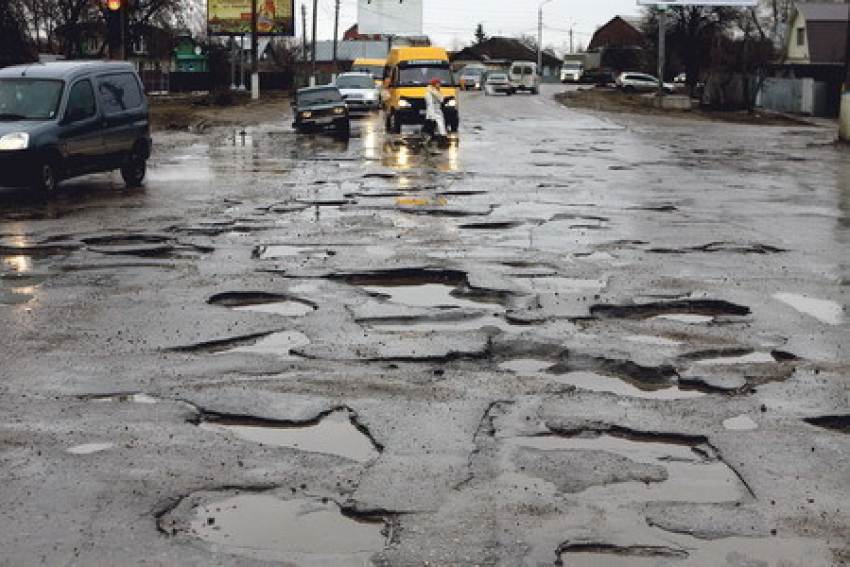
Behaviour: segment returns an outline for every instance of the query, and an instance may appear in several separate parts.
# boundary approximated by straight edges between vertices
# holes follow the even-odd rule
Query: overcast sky
[[[472,41],[477,24],[482,22],[486,35],[518,36],[522,34],[536,36],[540,0],[424,0],[424,32],[431,37],[433,43],[451,49],[466,46]],[[569,46],[569,31],[572,26],[574,37],[574,47],[586,46],[595,30],[617,15],[637,15],[642,12],[636,0],[550,0],[543,7],[544,22],[543,45],[565,51]],[[319,39],[332,39],[335,0],[318,0]],[[340,34],[357,21],[357,0],[341,0]],[[306,3],[309,20],[312,8],[312,0],[296,0],[297,25],[299,37],[301,22],[301,5]]]

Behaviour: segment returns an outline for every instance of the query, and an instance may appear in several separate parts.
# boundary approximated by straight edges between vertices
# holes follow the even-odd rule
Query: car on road
[[[458,76],[458,85],[461,90],[481,90],[483,87],[486,68],[482,66],[465,66],[460,72]]]
[[[369,111],[378,110],[381,104],[380,93],[380,89],[376,86],[372,74],[361,72],[352,72],[350,73],[343,73],[338,76],[335,81],[335,85],[339,90],[344,100],[350,111]]]
[[[560,77],[562,83],[577,83],[581,81],[583,73],[583,65],[577,61],[564,61],[561,70]]]
[[[293,102],[294,116],[293,126],[297,132],[302,133],[320,130],[331,129],[338,135],[346,137],[350,136],[350,120],[348,108],[338,88],[333,85],[324,85],[299,89]]]
[[[146,164],[151,152],[149,105],[141,82],[133,66],[123,62],[89,61],[64,61],[6,67],[0,71],[0,185],[31,187],[45,194],[53,193],[61,180],[86,174],[119,169],[127,186],[140,186],[146,174]]]
[[[507,72],[503,71],[492,71],[487,73],[484,84],[484,95],[490,95],[498,93],[503,93],[509,96],[515,93]]]
[[[515,61],[510,65],[509,75],[514,91],[514,92],[527,91],[533,94],[539,94],[540,79],[536,63],[529,61]]]
[[[618,88],[625,92],[629,92],[644,91],[644,92],[657,90],[659,86],[659,80],[654,76],[642,73],[634,72],[624,72],[617,76],[615,83]],[[672,93],[676,91],[675,86],[671,83],[664,83],[664,88],[665,92]]]

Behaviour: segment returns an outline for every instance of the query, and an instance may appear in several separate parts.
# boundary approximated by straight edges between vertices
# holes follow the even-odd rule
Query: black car
[[[293,127],[300,133],[326,129],[331,129],[338,135],[347,137],[350,133],[350,121],[348,108],[337,86],[326,85],[320,86],[303,88],[298,90],[293,104],[295,116]]]
[[[130,186],[140,185],[145,177],[147,160],[151,151],[149,107],[141,82],[133,66],[129,63],[96,61],[69,61],[8,67],[0,70],[0,185],[33,187],[45,193],[51,193],[62,179],[90,173],[119,169],[126,184]]]

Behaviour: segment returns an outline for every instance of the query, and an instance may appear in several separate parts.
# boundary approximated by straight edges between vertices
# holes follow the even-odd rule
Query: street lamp
[[[539,4],[538,11],[538,38],[537,61],[538,74],[542,77],[543,76],[542,69],[542,37],[543,21],[542,10],[543,6],[554,0],[544,0]]]

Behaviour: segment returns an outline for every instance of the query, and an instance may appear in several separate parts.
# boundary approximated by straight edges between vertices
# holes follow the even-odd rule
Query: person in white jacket
[[[425,116],[426,122],[432,121],[434,126],[432,137],[434,134],[441,145],[447,141],[447,130],[444,115],[442,109],[442,105],[445,99],[445,95],[440,91],[440,79],[434,78],[429,81],[425,96],[426,112]]]

